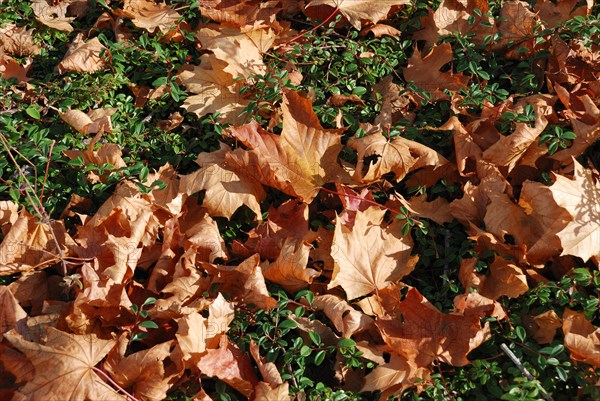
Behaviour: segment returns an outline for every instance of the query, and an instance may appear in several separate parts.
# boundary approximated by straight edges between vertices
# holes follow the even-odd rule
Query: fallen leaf
[[[251,397],[258,382],[249,358],[247,354],[243,353],[237,346],[230,342],[223,336],[218,349],[214,349],[208,350],[207,354],[201,358],[197,365],[201,373],[211,377],[216,377],[229,385],[247,397]]]
[[[355,28],[360,30],[362,26],[362,19],[373,23],[374,24],[387,17],[392,7],[410,4],[409,0],[380,0],[376,2],[365,0],[312,0],[306,7],[307,9],[312,7],[321,6],[327,6],[339,11]]]
[[[556,182],[549,187],[556,203],[570,213],[572,220],[557,234],[561,241],[563,250],[561,255],[574,255],[582,258],[585,262],[594,256],[596,263],[600,263],[600,224],[600,185],[597,178],[597,171],[586,169],[574,159],[574,179],[570,179],[562,175],[555,174]]]
[[[376,24],[363,29],[360,34],[365,36],[371,33],[377,38],[384,36],[389,36],[397,38],[401,35],[401,31],[400,31],[393,27],[389,25],[383,24]]]
[[[524,316],[523,321],[529,335],[539,344],[548,344],[552,342],[556,334],[557,329],[562,326],[561,320],[557,315],[554,310],[549,310],[534,316],[530,316],[528,315]]]
[[[104,108],[102,109],[96,109],[89,112],[87,114],[79,110],[68,110],[64,112],[59,112],[61,119],[74,128],[74,129],[83,134],[95,134],[99,132],[105,132],[109,133],[112,132],[112,127],[111,116],[118,110],[115,108]]]
[[[25,355],[33,365],[35,372],[32,380],[27,381],[25,385],[18,389],[16,393],[21,400],[78,400],[91,399],[101,401],[127,400],[109,386],[95,371],[97,365],[108,353],[115,344],[115,340],[106,340],[99,338],[95,335],[75,335],[66,333],[50,327],[47,331],[47,341],[43,344],[34,343],[25,340],[14,331],[6,332],[4,338]]]
[[[87,72],[89,73],[99,71],[108,65],[109,50],[101,43],[97,37],[85,42],[80,32],[72,42],[66,54],[58,65],[58,70],[61,74],[67,71],[82,72]]]
[[[459,278],[462,284],[465,289],[476,289],[479,294],[484,297],[495,300],[502,296],[507,296],[511,298],[515,298],[525,293],[529,288],[527,284],[527,279],[522,269],[506,260],[500,257],[496,256],[489,267],[490,271],[488,275],[479,274],[475,272],[475,266],[478,259],[463,259],[460,269]]]
[[[0,303],[2,307],[0,310],[0,342],[3,338],[3,334],[11,330],[15,330],[18,334],[25,334],[27,327],[26,323],[28,316],[27,314],[19,304],[17,300],[7,286],[0,286]]]
[[[255,122],[231,129],[230,134],[250,148],[251,151],[237,150],[226,157],[264,184],[278,189],[307,203],[311,202],[325,183],[338,180],[342,173],[341,167],[337,162],[338,155],[342,148],[340,136],[337,131],[323,129],[312,107],[311,101],[292,91],[285,91],[283,105],[283,130],[280,136],[265,131]]]
[[[270,281],[278,284],[288,291],[292,292],[296,292],[312,283],[313,279],[321,274],[317,271],[307,267],[309,259],[310,246],[301,241],[287,238],[281,247],[281,251],[277,259],[271,263],[264,263],[263,270],[264,277]]]
[[[575,312],[569,309],[564,310],[562,328],[564,335],[564,342],[565,346],[569,351],[572,359],[584,362],[597,368],[600,367],[600,329],[593,326],[583,313]]]
[[[375,323],[387,345],[398,354],[420,367],[427,367],[436,359],[454,366],[465,366],[471,362],[467,359],[467,354],[488,339],[491,334],[487,323],[482,327],[480,323],[480,316],[466,314],[443,314],[437,309],[414,288],[410,288],[405,298],[398,306],[398,318],[377,319]]]
[[[19,57],[30,56],[35,56],[40,52],[41,47],[35,43],[32,33],[33,33],[33,29],[26,30],[26,26],[18,27],[12,24],[7,24],[4,28],[0,28],[0,52],[3,51],[11,55]]]
[[[260,183],[240,169],[233,168],[226,162],[231,150],[227,145],[221,144],[221,148],[217,151],[208,153],[201,153],[195,162],[200,165],[200,169],[190,174],[180,177],[180,187],[183,192],[189,195],[205,190],[206,192],[202,206],[206,208],[211,216],[221,216],[229,219],[240,206],[245,205],[251,209],[257,217],[261,216],[259,201],[263,201],[266,195]]]
[[[336,263],[328,288],[341,286],[350,300],[366,295],[383,288],[409,274],[415,266],[419,256],[411,256],[412,239],[402,235],[401,224],[395,222],[387,226],[382,226],[385,211],[376,207],[372,207],[362,212],[357,212],[352,230],[343,226],[339,220],[336,222],[335,233],[332,246],[332,256]]]
[[[45,25],[58,30],[70,32],[74,30],[70,23],[76,18],[72,17],[67,17],[67,10],[70,4],[70,1],[54,1],[50,2],[46,0],[32,0],[31,7],[36,17],[36,19]]]
[[[413,56],[409,58],[407,67],[403,68],[404,79],[408,82],[413,82],[418,87],[430,93],[432,101],[448,99],[450,97],[442,91],[447,90],[455,92],[466,88],[470,78],[460,73],[455,74],[451,71],[443,72],[439,71],[444,65],[452,61],[452,48],[450,44],[446,42],[433,47],[431,51],[424,57],[418,49],[415,49]]]
[[[140,0],[125,0],[123,8],[124,14],[131,19],[134,25],[147,30],[151,33],[155,33],[157,29],[164,34],[169,32],[178,22],[181,16],[178,12],[172,9],[164,3],[155,3],[154,1]]]
[[[373,320],[368,316],[355,309],[340,297],[330,294],[316,296],[313,301],[312,306],[317,309],[322,310],[331,321],[338,332],[345,338],[349,338],[356,333],[367,330],[373,325]]]
[[[186,111],[195,113],[200,117],[208,114],[219,113],[219,122],[237,124],[246,120],[241,115],[248,102],[239,94],[242,87],[242,81],[236,81],[230,73],[223,71],[226,64],[220,61],[213,55],[206,54],[201,56],[201,64],[197,66],[184,66],[183,70],[179,72],[177,76],[180,81],[192,95],[187,97],[182,106]]]

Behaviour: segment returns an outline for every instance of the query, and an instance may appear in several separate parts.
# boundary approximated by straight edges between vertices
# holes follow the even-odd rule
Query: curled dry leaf
[[[101,70],[108,64],[109,52],[107,48],[101,43],[97,37],[85,42],[83,39],[83,34],[79,33],[73,41],[63,59],[58,65],[58,70],[61,74],[67,71],[84,72],[95,72]]]
[[[27,321],[28,315],[19,304],[19,303],[7,286],[0,286],[0,304],[2,307],[0,310],[0,342],[2,339],[4,333],[13,330],[20,334],[24,335],[27,330]]]
[[[370,317],[353,308],[345,301],[339,297],[331,294],[320,295],[315,297],[312,306],[323,311],[332,322],[337,331],[345,338],[349,338],[356,333],[367,330],[372,327],[373,321]]]
[[[561,320],[554,310],[550,310],[534,316],[525,315],[523,320],[525,327],[534,340],[540,344],[548,344],[552,342],[555,336],[557,329],[562,326]]]
[[[74,129],[83,134],[95,134],[99,132],[105,132],[109,133],[112,132],[112,124],[110,116],[116,112],[117,108],[103,108],[101,109],[96,109],[89,112],[87,114],[79,110],[68,110],[65,112],[59,112],[61,119],[74,128]]]
[[[67,17],[67,12],[71,1],[67,0],[58,1],[38,0],[32,0],[31,7],[36,17],[36,19],[45,25],[58,30],[70,32],[74,30],[70,23],[76,18],[72,17]]]
[[[566,309],[563,315],[562,329],[564,334],[564,344],[569,351],[572,359],[585,362],[597,368],[600,368],[600,329],[593,326],[590,321],[586,319],[585,314]]]
[[[523,294],[529,289],[525,273],[519,267],[500,257],[496,256],[490,267],[490,273],[486,275],[479,274],[475,272],[475,265],[478,259],[465,259],[462,261],[459,275],[460,281],[465,289],[476,289],[479,294],[484,297],[495,300],[502,296],[507,296],[511,298],[515,298]]]
[[[4,28],[0,28],[0,53],[3,52],[17,57],[32,56],[36,55],[40,52],[41,47],[35,43],[32,33],[33,29],[26,30],[26,26],[18,27],[12,24],[7,24]]]
[[[19,82],[28,82],[30,79],[27,74],[33,63],[33,59],[29,59],[22,65],[14,59],[9,56],[5,54],[0,53],[0,75],[3,79],[7,79],[14,78]]]

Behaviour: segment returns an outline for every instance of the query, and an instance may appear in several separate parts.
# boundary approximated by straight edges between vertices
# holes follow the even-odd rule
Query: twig
[[[500,346],[501,350],[505,353],[518,368],[527,379],[531,381],[535,381],[539,382],[527,369],[521,362],[518,358],[508,347],[504,342]],[[543,398],[547,401],[554,401],[551,395],[547,393],[545,389],[540,384],[541,394],[542,398]]]
[[[292,38],[277,46],[278,47],[280,47],[289,43],[293,42],[298,39],[305,35],[313,32],[328,22],[335,16],[336,16],[339,11],[339,7],[336,7],[332,13],[323,21],[322,22],[311,29],[307,31],[302,32]]]
[[[43,207],[42,203],[35,190],[21,169],[20,165],[16,160],[11,152],[12,147],[4,135],[0,133],[0,139],[9,157],[17,170],[19,174],[26,184],[28,190],[25,191],[27,198],[42,222],[47,225],[54,243],[59,254],[59,258],[61,262],[61,272],[64,277],[67,273],[67,266],[64,260],[64,254],[51,223],[51,219]],[[30,160],[25,157],[15,150],[20,155],[29,163],[32,164]],[[36,178],[37,176],[37,169],[36,171]]]
[[[128,398],[132,401],[140,401],[132,395],[116,383],[107,373],[100,369],[96,367],[92,367],[92,370],[104,377],[107,381],[124,394]]]

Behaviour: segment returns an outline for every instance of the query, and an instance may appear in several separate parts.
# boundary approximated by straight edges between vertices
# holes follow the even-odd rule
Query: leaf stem
[[[96,367],[92,367],[92,370],[103,377],[104,378],[113,386],[120,391],[128,398],[132,401],[140,401],[132,395],[115,382],[107,373],[100,369]]]

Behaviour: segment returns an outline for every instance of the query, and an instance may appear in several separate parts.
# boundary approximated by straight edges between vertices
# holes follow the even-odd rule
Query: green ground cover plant
[[[600,400],[600,315],[598,305],[600,246],[600,111],[600,8],[591,1],[407,1],[318,0],[295,2],[245,0],[101,1],[0,1],[0,298],[0,376],[8,378],[0,386],[2,399],[52,399],[195,400]],[[50,367],[57,377],[36,375],[36,370]]]

